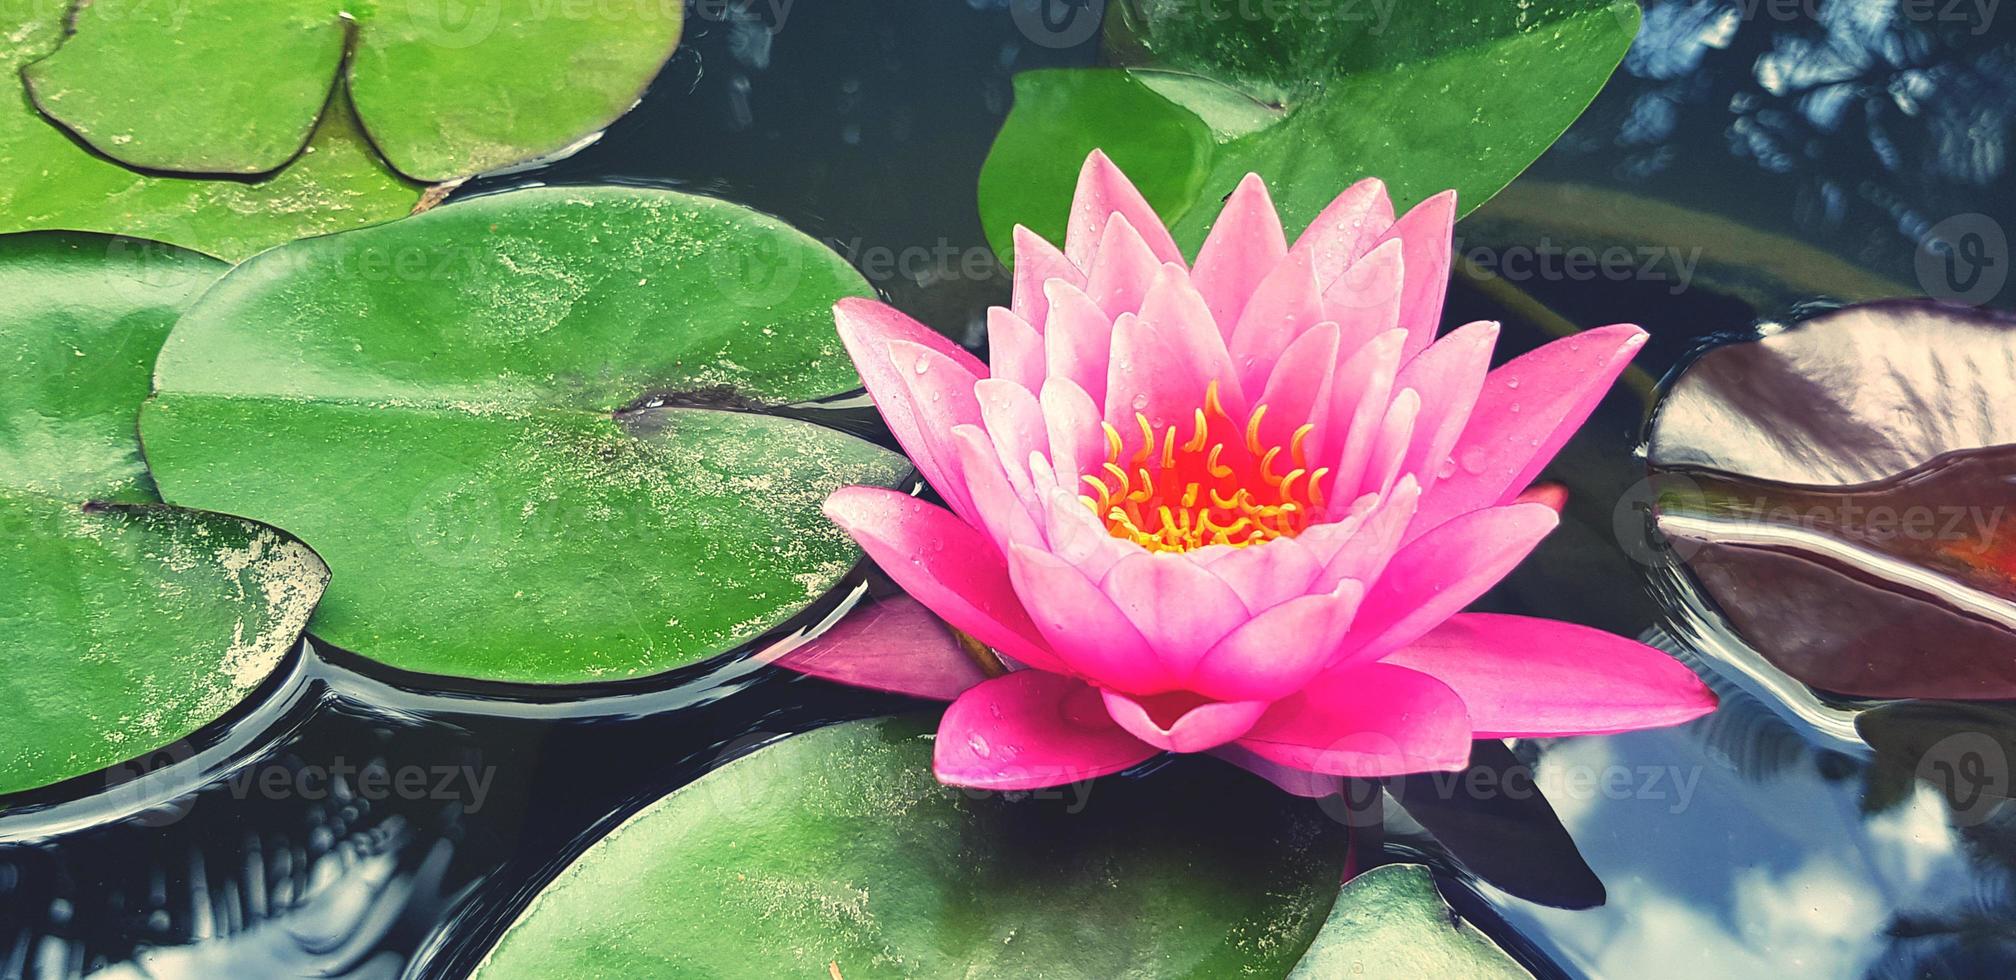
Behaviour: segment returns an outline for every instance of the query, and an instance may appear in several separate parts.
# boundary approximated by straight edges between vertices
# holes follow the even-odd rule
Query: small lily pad
[[[324,641],[403,670],[487,681],[539,684],[589,683],[657,674],[725,652],[758,637],[824,595],[859,559],[853,543],[818,512],[825,495],[845,483],[896,484],[910,472],[904,459],[832,428],[763,412],[763,407],[836,395],[860,385],[830,321],[834,301],[870,290],[841,257],[778,221],[724,201],[654,189],[600,187],[534,189],[457,202],[397,223],[286,245],[238,266],[186,313],[163,350],[141,425],[150,464],[167,500],[266,519],[313,542],[338,576],[310,629]]]
[[[2016,699],[2016,524],[2007,511],[2016,472],[2016,427],[2006,407],[2016,400],[2016,318],[1925,302],[1891,301],[1842,308],[1759,338],[1728,344],[1701,355],[1679,376],[1657,408],[1650,441],[1658,526],[1685,563],[1689,579],[1744,644],[1772,666],[1820,691],[1866,698]]]
[[[1347,834],[1307,801],[1292,800],[1231,767],[1198,758],[1138,779],[1112,778],[1027,796],[974,795],[937,784],[931,774],[932,718],[847,723],[789,739],[731,763],[646,808],[592,847],[543,891],[475,973],[479,978],[701,976],[725,980],[840,976],[850,980],[952,976],[1183,980],[1284,976],[1307,946],[1337,887]]]
[[[175,244],[234,261],[278,243],[397,218],[411,210],[420,196],[420,188],[389,170],[367,141],[345,103],[337,99],[322,116],[302,152],[278,172],[255,181],[143,174],[96,155],[35,109],[23,91],[0,101],[0,233],[49,229],[133,235]],[[12,80],[25,65],[55,49],[62,38],[68,0],[23,0],[0,7],[0,76]]]
[[[1108,46],[1127,67],[1028,71],[1015,78],[1015,104],[980,174],[980,208],[990,243],[1005,257],[1017,222],[1061,242],[1078,164],[1092,149],[1103,149],[1131,176],[1186,250],[1201,244],[1222,199],[1248,171],[1266,177],[1290,234],[1310,221],[1339,189],[1361,177],[1380,176],[1403,208],[1452,186],[1465,210],[1485,201],[1539,156],[1585,108],[1614,70],[1637,32],[1638,7],[1628,0],[1543,0],[1515,5],[1491,0],[1436,4],[1365,5],[1364,16],[1341,16],[1327,7],[1269,6],[1266,16],[1198,17],[1196,6],[1176,0],[1142,2],[1118,38],[1110,16]]]
[[[1327,980],[1344,977],[1363,977],[1369,980],[1411,980],[1428,977],[1474,980],[1530,980],[1532,976],[1477,928],[1455,916],[1442,899],[1427,867],[1396,864],[1373,868],[1353,878],[1342,889],[1320,935],[1290,977],[1294,980]]]
[[[0,235],[0,363],[10,364],[9,384],[0,388],[0,665],[0,795],[34,789],[79,777],[172,744],[219,719],[259,687],[293,648],[327,581],[327,569],[310,549],[281,531],[240,519],[149,504],[153,489],[139,460],[134,424],[157,349],[179,310],[222,271],[221,263],[154,243],[85,235]]]
[[[100,152],[131,167],[195,173],[260,174],[279,169],[300,154],[327,108],[348,100],[372,143],[400,172],[423,182],[458,178],[562,150],[607,125],[631,107],[679,43],[684,5],[676,2],[574,3],[544,0],[497,0],[471,5],[424,0],[387,0],[364,4],[327,0],[181,0],[79,0],[70,9],[69,34],[54,51],[22,72],[37,106]]]

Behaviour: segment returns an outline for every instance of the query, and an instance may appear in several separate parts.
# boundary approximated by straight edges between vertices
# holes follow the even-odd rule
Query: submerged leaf
[[[449,204],[405,221],[276,248],[235,269],[184,316],[163,351],[141,426],[150,464],[168,500],[272,520],[312,541],[338,576],[311,629],[329,643],[408,671],[513,683],[586,683],[656,674],[734,649],[798,614],[851,570],[859,552],[818,510],[827,493],[846,483],[893,485],[909,472],[903,459],[831,428],[748,409],[839,394],[859,385],[830,322],[833,301],[868,289],[842,258],[780,222],[725,202],[666,191],[607,187],[534,189]]]

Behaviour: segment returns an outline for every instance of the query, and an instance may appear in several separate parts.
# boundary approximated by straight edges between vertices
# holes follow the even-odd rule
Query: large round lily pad
[[[405,670],[509,683],[584,683],[654,674],[713,656],[759,636],[827,592],[859,558],[853,544],[818,512],[825,495],[845,483],[895,484],[909,472],[904,459],[833,429],[753,409],[841,393],[860,384],[832,329],[831,304],[869,288],[840,257],[780,222],[726,202],[667,191],[609,187],[536,189],[454,203],[408,220],[276,248],[235,269],[184,316],[163,350],[141,427],[149,462],[167,500],[270,520],[310,540],[335,570],[336,582],[310,629],[325,641]]]
[[[610,123],[636,102],[682,34],[682,2],[575,3],[558,0],[495,0],[469,5],[428,0],[384,0],[363,4],[329,0],[179,0],[80,0],[71,8],[71,34],[58,49],[23,72],[36,104],[102,153],[134,167],[198,173],[265,173],[283,166],[299,154],[326,108],[347,97],[375,146],[402,172],[418,180],[446,180],[561,150]]]
[[[1092,149],[1102,148],[1131,176],[1186,249],[1200,245],[1223,199],[1249,171],[1266,177],[1291,235],[1313,218],[1339,190],[1362,176],[1382,177],[1401,207],[1453,186],[1466,209],[1482,203],[1537,158],[1585,108],[1620,61],[1636,33],[1639,9],[1632,0],[1476,0],[1437,4],[1269,5],[1258,15],[1211,17],[1183,0],[1145,0],[1125,23],[1109,13],[1106,29],[1121,68],[1040,70],[1015,77],[1015,104],[980,174],[980,208],[990,242],[1006,257],[1016,222],[1061,242],[1078,165]]]
[[[157,349],[179,310],[223,269],[220,263],[166,246],[88,235],[0,235],[0,362],[9,365],[9,384],[0,387],[0,666],[0,795],[82,776],[174,743],[217,720],[263,683],[296,642],[327,581],[327,570],[311,550],[282,532],[244,520],[145,503],[152,495],[135,438],[135,420]]]
[[[1109,779],[1014,800],[942,787],[932,779],[929,718],[848,723],[790,739],[740,759],[651,805],[585,853],[539,896],[474,975],[484,979],[668,976],[766,980],[778,977],[1024,977],[1169,980],[1284,976],[1307,947],[1337,888],[1347,834],[1317,808],[1214,760],[1189,760],[1140,780]]]
[[[255,181],[165,176],[134,171],[95,154],[34,108],[24,92],[13,87],[0,102],[0,232],[53,229],[143,236],[235,260],[282,242],[396,218],[410,211],[421,194],[417,186],[390,171],[365,139],[346,103],[336,100],[322,116],[305,149],[280,171]],[[69,0],[19,0],[0,5],[0,78],[17,87],[19,69],[54,50],[63,38]]]
[[[1747,646],[1773,667],[1819,690],[1865,697],[2016,698],[2016,525],[2008,508],[2016,464],[2016,318],[1925,302],[1893,301],[1846,307],[1764,336],[1721,346],[1701,356],[1677,379],[1657,409],[1650,441],[1659,528],[1677,547],[1695,586]]]

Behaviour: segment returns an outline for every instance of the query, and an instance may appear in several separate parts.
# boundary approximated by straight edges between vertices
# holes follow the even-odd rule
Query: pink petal
[[[1129,223],[1153,253],[1157,262],[1182,262],[1182,256],[1161,220],[1132,183],[1102,151],[1094,149],[1082,166],[1074,196],[1067,231],[1065,252],[1069,260],[1079,268],[1090,271],[1096,263],[1095,256],[1103,257],[1102,247],[1108,224],[1116,215]]]
[[[1421,398],[1413,388],[1401,390],[1390,404],[1377,436],[1360,491],[1384,494],[1390,490],[1400,474],[1405,457],[1412,440],[1416,421],[1421,408]]]
[[[1097,403],[1078,385],[1067,378],[1052,376],[1045,381],[1039,398],[1050,446],[1050,459],[1060,470],[1069,470],[1061,475],[1075,492],[1078,478],[1096,469],[1105,458],[1108,447],[1101,428],[1102,412]]]
[[[1011,486],[1019,497],[1032,504],[1037,497],[1030,476],[1029,459],[1032,454],[1048,455],[1050,448],[1046,422],[1039,400],[1029,389],[998,379],[983,379],[973,388],[984,426]]]
[[[1242,412],[1246,405],[1243,390],[1234,372],[1224,337],[1216,327],[1205,301],[1191,281],[1189,274],[1180,264],[1170,263],[1164,265],[1141,304],[1138,316],[1141,321],[1151,327],[1176,358],[1190,365],[1192,374],[1208,383],[1213,380],[1220,382],[1221,401],[1232,411]]]
[[[1310,772],[1278,764],[1263,758],[1237,743],[1213,749],[1210,754],[1245,769],[1270,782],[1283,791],[1298,797],[1310,799],[1321,799],[1342,792],[1342,777]]]
[[[1136,415],[1146,418],[1157,433],[1172,425],[1188,426],[1197,409],[1203,406],[1210,379],[1203,372],[1204,366],[1188,358],[1153,327],[1129,313],[1115,323],[1103,419],[1121,435],[1125,455],[1142,449],[1145,439]]]
[[[1165,261],[1147,244],[1129,221],[1116,214],[1105,228],[1098,255],[1088,273],[1085,293],[1111,317],[1136,311]]]
[[[1393,653],[1384,662],[1431,674],[1451,686],[1463,699],[1479,738],[1604,734],[1683,723],[1714,710],[1717,698],[1690,669],[1663,653],[1639,642],[1579,625],[1511,615],[1471,613],[1455,616],[1427,635]]]
[[[1102,692],[1105,708],[1112,719],[1128,732],[1151,746],[1171,752],[1199,752],[1227,744],[1249,731],[1269,706],[1264,702],[1220,702],[1204,700],[1182,692],[1139,699],[1115,692]]]
[[[1374,245],[1393,223],[1394,213],[1385,184],[1376,178],[1365,178],[1343,191],[1307,226],[1290,251],[1306,256],[1320,283],[1326,287]]]
[[[1229,339],[1248,301],[1264,277],[1282,260],[1287,250],[1283,229],[1264,181],[1256,174],[1248,173],[1227,200],[1201,248],[1191,278],[1201,293],[1221,334]]]
[[[1337,367],[1338,333],[1336,324],[1325,322],[1316,325],[1298,337],[1282,352],[1255,404],[1267,406],[1268,410],[1261,420],[1259,433],[1262,446],[1290,446],[1295,432],[1305,423],[1317,424],[1304,443],[1305,458],[1321,458],[1324,446],[1342,434],[1327,432],[1327,401],[1330,397],[1333,375]]]
[[[1452,255],[1456,199],[1455,191],[1448,190],[1422,201],[1395,222],[1383,238],[1401,240],[1406,273],[1400,322],[1409,332],[1406,354],[1409,358],[1427,347],[1438,331],[1447,286]]]
[[[1403,475],[1390,492],[1382,495],[1369,513],[1351,532],[1349,537],[1328,553],[1323,569],[1311,585],[1316,588],[1327,588],[1342,580],[1350,579],[1365,582],[1377,582],[1400,545],[1420,500],[1420,486],[1410,475]],[[1305,540],[1315,533],[1313,529],[1301,535]]]
[[[975,507],[981,527],[986,530],[1003,554],[1012,542],[1040,546],[1046,542],[1035,519],[1040,512],[1034,508],[1034,495],[1017,492],[986,430],[971,424],[955,426],[952,441],[968,494]]]
[[[1445,684],[1425,674],[1384,664],[1371,664],[1346,671],[1326,673],[1299,694],[1276,703],[1238,744],[1264,759],[1297,769],[1326,774],[1370,777],[1429,771],[1455,771],[1467,767],[1472,732],[1462,700]]]
[[[1192,674],[1189,687],[1198,693],[1222,700],[1274,700],[1294,694],[1326,668],[1340,639],[1345,635],[1363,595],[1363,586],[1348,580],[1327,593],[1298,597],[1274,606],[1239,627],[1203,655]]]
[[[1081,290],[1060,280],[1052,280],[1046,288],[1050,306],[1050,317],[1044,334],[1046,353],[1046,373],[1049,378],[1063,378],[1073,382],[1096,402],[1102,401],[1106,388],[1109,354],[1112,342],[1113,320]]]
[[[1321,300],[1322,316],[1340,325],[1340,351],[1348,356],[1379,335],[1401,327],[1401,317],[1406,279],[1402,245],[1393,241],[1381,244],[1356,262],[1324,290]]]
[[[899,592],[855,610],[824,633],[772,660],[773,665],[838,683],[935,700],[950,701],[967,689],[985,680],[985,674],[955,640],[943,621],[914,599]]]
[[[1477,511],[1456,518],[1400,549],[1368,592],[1350,636],[1335,662],[1372,660],[1414,641],[1445,621],[1508,574],[1558,522],[1558,515],[1545,506],[1519,503]]]
[[[1085,283],[1083,272],[1066,258],[1064,254],[1040,236],[1019,224],[1013,229],[1014,267],[1011,309],[1040,333],[1044,332],[1049,306],[1044,287],[1047,281],[1056,277],[1082,289]]]
[[[947,785],[1004,791],[1038,789],[1096,778],[1124,770],[1157,754],[1155,749],[1129,734],[1107,716],[1096,690],[1078,681],[1041,671],[1023,670],[992,679],[965,691],[944,713],[934,744],[933,771]]]
[[[1045,373],[1045,349],[1042,337],[1025,319],[1005,308],[993,307],[988,310],[987,331],[989,359],[992,377],[1017,384],[1032,392],[1040,389]]]
[[[886,344],[887,357],[901,379],[909,398],[909,414],[915,421],[914,440],[901,443],[914,462],[920,454],[930,459],[939,470],[937,477],[926,477],[955,513],[972,523],[978,520],[964,474],[957,467],[957,451],[951,441],[951,431],[955,426],[982,422],[975,389],[978,379],[953,360],[927,347],[907,341],[891,341]]]
[[[1425,489],[1433,486],[1444,466],[1454,467],[1449,457],[1467,422],[1483,386],[1500,326],[1495,322],[1477,321],[1450,332],[1404,366],[1395,384],[1422,392],[1423,404],[1402,469],[1415,475]]]
[[[1453,453],[1457,466],[1424,499],[1408,536],[1417,537],[1459,514],[1508,501],[1526,487],[1595,408],[1614,380],[1644,343],[1647,335],[1636,326],[1615,324],[1551,342],[1492,371]]]
[[[1104,525],[1078,497],[1061,490],[1048,496],[1044,502],[1051,554],[1077,567],[1089,581],[1102,582],[1107,574],[1120,560],[1139,553],[1138,546],[1112,537]]]
[[[1222,545],[1187,553],[1189,557],[1231,588],[1248,611],[1258,613],[1289,599],[1305,595],[1322,565],[1299,539],[1286,537],[1241,547]],[[1214,551],[1206,560],[1199,551]]]
[[[1018,599],[994,543],[950,513],[897,491],[870,487],[843,487],[826,499],[824,513],[844,529],[897,584],[953,626],[1009,656],[1027,664],[1062,666],[1045,648],[1041,636]]]
[[[930,453],[923,434],[924,421],[912,408],[909,385],[904,381],[905,370],[891,362],[888,346],[895,341],[918,345],[937,353],[974,380],[989,376],[985,365],[946,338],[885,304],[861,298],[846,298],[836,303],[834,313],[838,332],[882,417],[925,479],[935,487],[951,486],[956,480],[955,462],[949,455],[941,461]]]
[[[1332,498],[1354,499],[1371,459],[1377,434],[1388,412],[1406,333],[1396,329],[1382,334],[1345,359],[1334,375],[1328,431],[1341,434],[1331,437],[1337,446],[1331,477]]]
[[[1011,579],[1039,633],[1069,670],[1105,687],[1142,695],[1170,691],[1179,686],[1139,630],[1079,568],[1051,554],[1023,546],[1011,546],[1008,562]]]
[[[1173,677],[1187,676],[1201,655],[1251,617],[1235,592],[1216,576],[1181,555],[1138,551],[1113,565],[1099,587],[1136,628]]]
[[[1533,484],[1513,498],[1516,503],[1537,503],[1547,506],[1558,514],[1564,512],[1569,498],[1569,492],[1564,484],[1545,482]]]
[[[1232,362],[1239,373],[1242,390],[1259,391],[1283,350],[1294,339],[1324,319],[1320,290],[1308,257],[1291,254],[1273,269],[1254,291],[1231,334],[1230,350]]]

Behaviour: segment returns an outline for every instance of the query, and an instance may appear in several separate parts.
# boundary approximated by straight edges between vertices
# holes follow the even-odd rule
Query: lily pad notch
[[[14,370],[0,398],[0,619],[0,665],[0,813],[67,795],[61,784],[175,748],[253,699],[300,646],[300,636],[328,581],[328,569],[308,546],[274,527],[239,518],[160,505],[140,461],[133,423],[158,348],[179,311],[222,270],[222,263],[164,245],[93,235],[37,233],[0,237],[0,357]]]
[[[22,71],[35,106],[100,152],[133,168],[182,173],[251,175],[275,172],[302,154],[319,120],[345,99],[372,145],[403,175],[425,182],[447,181],[563,151],[613,122],[636,103],[680,42],[684,5],[663,3],[582,6],[531,0],[495,0],[469,7],[418,0],[391,0],[359,7],[334,0],[187,0],[75,0],[62,46]]]

